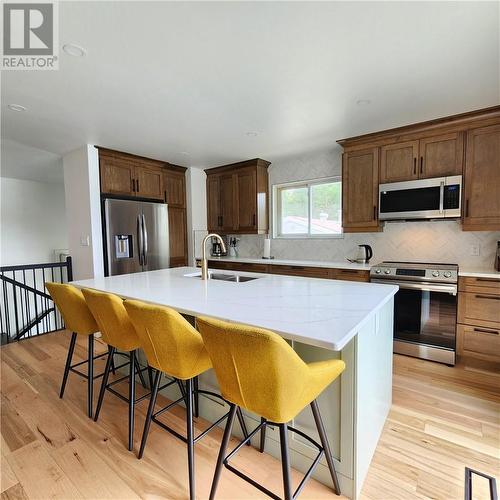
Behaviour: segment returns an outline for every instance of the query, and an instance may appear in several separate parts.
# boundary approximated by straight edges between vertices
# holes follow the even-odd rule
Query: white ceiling
[[[62,155],[88,142],[190,166],[211,166],[258,156],[271,161],[281,157],[334,146],[335,139],[499,104],[499,2],[199,2],[60,2],[60,45],[73,42],[86,48],[86,58],[74,58],[61,51],[59,71],[3,71],[2,102],[2,136]],[[5,108],[8,103],[23,104],[29,111],[17,114]],[[370,105],[360,106],[355,103],[362,98],[372,100]],[[256,131],[255,138],[245,134]]]
[[[63,172],[62,159],[59,155],[36,148],[30,147],[18,142],[8,139],[2,138],[1,149],[1,165],[0,176],[4,177],[44,182],[51,182],[62,183],[64,179]]]

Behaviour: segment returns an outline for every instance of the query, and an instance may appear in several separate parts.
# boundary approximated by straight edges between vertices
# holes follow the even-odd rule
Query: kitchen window
[[[282,184],[273,186],[273,211],[274,215],[273,224],[275,238],[329,238],[342,237],[341,200],[341,182],[340,177]]]

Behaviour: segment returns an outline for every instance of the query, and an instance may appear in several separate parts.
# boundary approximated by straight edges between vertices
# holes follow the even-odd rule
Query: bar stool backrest
[[[213,365],[223,397],[233,403],[277,423],[286,422],[295,416],[298,404],[307,388],[307,384],[310,379],[309,368],[282,337],[268,330],[202,317],[198,317],[197,326],[202,336]]]
[[[63,317],[66,328],[71,331],[83,335],[91,335],[99,330],[98,326],[91,312],[88,307],[82,292],[77,288],[71,285],[50,282],[46,282],[46,287],[54,302]]]
[[[177,378],[185,380],[194,376],[210,368],[211,366],[201,335],[181,314],[170,308],[163,306],[149,304],[135,300],[126,300],[124,305],[134,326],[150,366]]]
[[[82,290],[85,300],[101,331],[103,340],[109,345],[119,350],[129,352],[140,347],[140,341],[124,307],[123,303],[123,299],[113,294],[102,292],[87,288]]]

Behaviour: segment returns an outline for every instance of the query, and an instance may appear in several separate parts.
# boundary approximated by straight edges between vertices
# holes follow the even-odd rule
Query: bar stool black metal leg
[[[130,352],[129,382],[129,421],[128,444],[128,450],[132,451],[133,447],[134,427],[134,420],[135,412],[134,414],[135,400],[135,380],[136,360],[135,351]]]
[[[198,391],[199,387],[199,382],[198,377],[197,375],[194,379],[194,388],[193,386],[194,392],[194,417],[197,418],[199,417],[199,395]]]
[[[334,486],[335,493],[340,496],[341,492],[340,486],[335,468],[331,451],[324,426],[319,409],[318,403],[315,399],[311,404],[312,411],[316,425],[321,442],[323,448],[325,453],[326,459],[331,476]]]
[[[219,452],[218,457],[211,488],[210,495],[210,500],[214,500],[224,461],[227,448],[231,435],[233,425],[237,410],[236,405],[230,403],[230,409],[224,432]]]
[[[245,438],[248,437],[248,432],[244,419],[242,412],[240,407],[237,407],[237,411],[236,412],[240,426],[242,430],[242,432]],[[249,440],[246,444],[247,446],[251,446],[251,442]]]
[[[192,379],[187,379],[186,384],[187,396],[186,400],[187,404],[187,413],[186,417],[187,427],[187,436],[188,458],[189,482],[189,494],[190,500],[194,500],[195,496],[195,487],[194,464],[194,448],[193,425],[193,383]]]
[[[156,402],[158,391],[160,385],[161,375],[161,371],[157,370],[152,387],[150,399],[142,437],[138,458],[141,459],[144,453],[146,443],[150,428],[152,416]]]
[[[104,372],[100,390],[97,407],[95,412],[94,421],[97,421],[102,406],[103,400],[108,382],[109,375],[115,350],[116,349],[111,346],[106,363],[105,371]]]
[[[262,454],[264,452],[265,446],[266,431],[267,425],[263,425],[260,432],[260,445],[259,450]],[[261,418],[261,424],[267,421],[266,420],[266,419],[262,417]]]
[[[187,407],[187,398],[185,386],[181,380],[177,379],[177,383],[180,390],[182,396],[186,405],[186,409]]]
[[[135,359],[135,364],[137,372],[141,381],[141,383],[144,388],[147,388],[147,385],[143,374],[141,368],[137,355],[137,351],[134,351],[133,355]]]
[[[94,334],[90,334],[88,340],[88,358],[87,387],[88,391],[87,398],[87,405],[88,417],[92,419],[93,413],[93,385],[94,379],[93,375],[94,355]]]
[[[292,500],[292,489],[291,484],[290,463],[289,458],[288,439],[288,424],[279,424],[280,436],[281,457],[283,478],[284,494],[284,500]]]
[[[148,365],[147,367],[149,382],[149,386],[151,390],[152,390],[154,382],[153,372],[152,368]]]
[[[73,332],[72,333],[65,366],[64,373],[61,385],[59,397],[63,398],[64,393],[70,369],[75,346],[77,338],[77,333]]]
[[[111,359],[111,371],[114,376],[116,373],[116,371],[114,361],[114,356],[112,356]],[[112,347],[108,345],[108,352],[111,352]]]

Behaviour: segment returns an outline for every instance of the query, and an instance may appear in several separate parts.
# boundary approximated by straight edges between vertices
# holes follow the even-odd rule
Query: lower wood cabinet
[[[457,353],[462,356],[488,361],[500,362],[500,279],[468,277],[461,277],[459,281],[457,337]]]
[[[275,274],[304,277],[319,278],[330,278],[330,269],[318,267],[300,266],[276,265],[270,265],[270,273]]]

